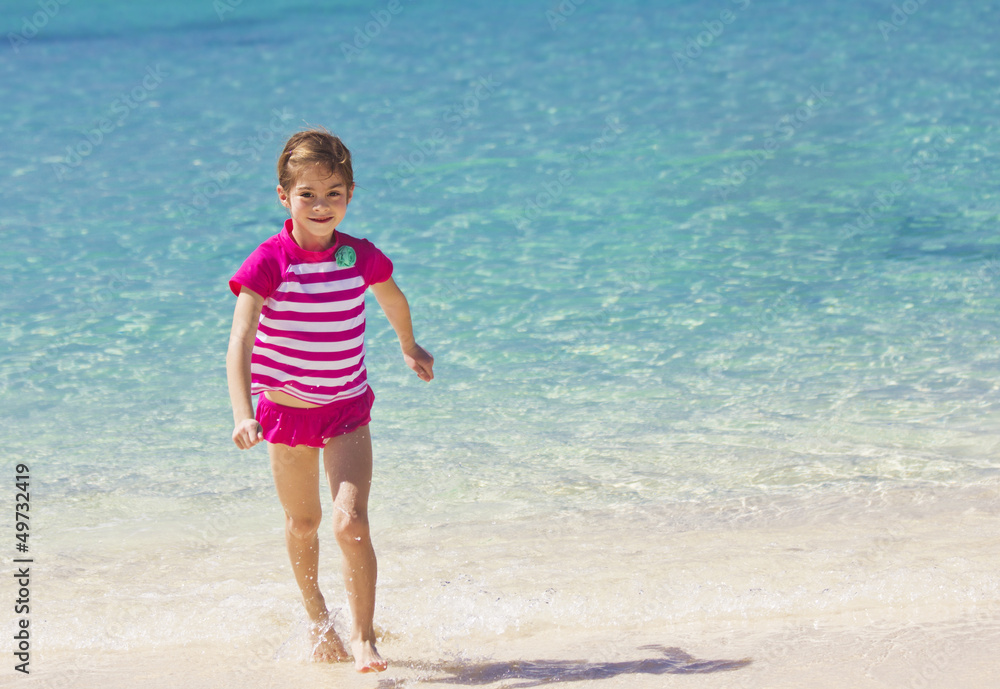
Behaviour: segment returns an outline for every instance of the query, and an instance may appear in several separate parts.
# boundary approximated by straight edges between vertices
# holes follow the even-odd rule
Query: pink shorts
[[[374,399],[373,392],[369,386],[364,394],[345,400],[339,400],[323,406],[310,408],[298,408],[278,404],[270,400],[263,394],[259,394],[256,418],[262,427],[265,441],[292,446],[301,445],[323,448],[331,438],[349,433],[370,422],[370,413]]]

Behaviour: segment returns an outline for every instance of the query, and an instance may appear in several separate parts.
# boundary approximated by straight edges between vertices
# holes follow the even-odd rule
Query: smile
[[[318,223],[325,223],[330,221],[333,219],[332,216],[328,216],[330,217],[316,218],[310,218],[310,221]]]

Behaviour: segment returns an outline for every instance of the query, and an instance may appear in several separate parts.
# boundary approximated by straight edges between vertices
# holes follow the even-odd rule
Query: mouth
[[[316,218],[309,218],[309,220],[316,223],[320,223],[320,224],[329,222],[333,219],[331,215],[326,217]]]

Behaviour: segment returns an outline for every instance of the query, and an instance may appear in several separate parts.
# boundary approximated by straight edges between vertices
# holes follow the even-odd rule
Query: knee
[[[368,541],[370,537],[368,520],[358,513],[340,509],[335,506],[334,521],[334,533],[340,543],[349,545],[355,543]]]
[[[286,520],[286,529],[289,534],[294,537],[301,540],[311,540],[317,534],[319,527],[321,515],[317,515],[297,516],[287,515]]]

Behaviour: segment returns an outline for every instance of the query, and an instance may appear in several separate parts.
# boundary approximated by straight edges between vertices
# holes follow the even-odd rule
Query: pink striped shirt
[[[364,294],[368,286],[390,279],[393,268],[391,261],[369,241],[336,231],[334,247],[321,252],[305,251],[291,237],[292,222],[289,218],[282,231],[263,242],[247,259],[229,282],[231,290],[238,295],[243,286],[261,295],[264,299],[251,360],[251,391],[254,395],[271,390],[283,392],[305,402],[321,405],[362,395],[368,387],[364,356],[365,307]]]

